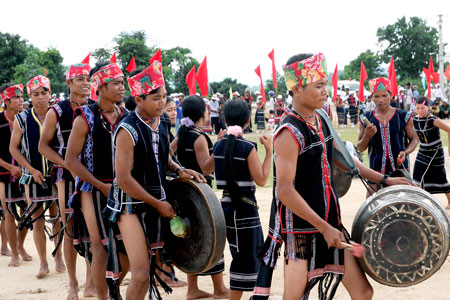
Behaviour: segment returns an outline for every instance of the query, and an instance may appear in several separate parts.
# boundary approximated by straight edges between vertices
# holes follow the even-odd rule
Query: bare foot
[[[18,251],[20,255],[22,258],[22,260],[27,261],[32,261],[32,256],[28,254],[24,248],[20,249],[18,249]]]
[[[94,287],[93,286],[91,287],[85,287],[83,294],[83,297],[86,298],[97,297],[96,291]]]
[[[7,247],[6,247],[0,251],[1,255],[6,256],[12,256],[12,254],[11,250]]]
[[[211,298],[214,296],[211,294],[206,292],[199,289],[198,289],[194,291],[188,291],[188,293],[186,295],[186,299],[189,300],[204,298]]]
[[[184,287],[188,285],[187,282],[180,280],[176,281],[168,280],[164,282],[170,287]]]
[[[214,299],[227,299],[229,298],[230,290],[225,287],[220,290],[216,291],[214,291],[214,296],[213,294]]]
[[[61,273],[65,272],[66,270],[66,268],[61,255],[58,255],[54,257],[55,264],[55,268],[56,272]]]
[[[446,210],[450,210],[450,203],[446,206]]]
[[[36,278],[40,279],[45,277],[45,276],[49,274],[49,270],[48,265],[46,266],[41,266],[39,271],[37,275],[36,274]]]
[[[67,297],[66,300],[77,300],[79,299],[78,295],[79,289],[77,284],[73,285],[70,285],[69,283],[69,292]]]
[[[88,298],[97,297],[97,292],[96,294],[94,284],[89,284],[91,285],[86,285],[84,288],[83,296],[84,298]]]
[[[9,265],[8,263],[8,267],[18,267],[19,265],[19,258],[18,254],[17,256],[12,255],[14,256],[11,256],[11,259]]]

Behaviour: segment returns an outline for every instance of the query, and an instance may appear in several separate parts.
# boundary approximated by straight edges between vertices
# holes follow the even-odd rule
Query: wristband
[[[384,174],[383,178],[380,180],[379,184],[382,185],[386,186],[386,182],[388,177],[388,175]]]
[[[178,167],[175,172],[176,175],[179,176],[179,171],[186,169],[183,167]]]

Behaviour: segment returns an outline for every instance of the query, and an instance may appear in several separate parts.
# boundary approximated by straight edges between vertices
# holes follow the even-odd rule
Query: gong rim
[[[200,274],[210,269],[216,265],[222,256],[225,247],[226,239],[226,233],[225,220],[220,202],[214,192],[209,185],[188,179],[178,178],[170,181],[169,185],[168,200],[172,205],[176,199],[173,199],[178,192],[178,196],[183,191],[175,191],[169,190],[177,184],[181,184],[180,187],[186,184],[195,191],[204,199],[203,204],[207,214],[208,218],[212,221],[209,225],[211,226],[212,238],[211,248],[208,252],[208,261],[198,267],[189,267],[177,258],[173,257],[175,252],[170,247],[179,244],[174,242],[176,242],[178,238],[171,233],[170,229],[166,230],[167,238],[166,236],[165,249],[175,266],[185,273],[190,274]],[[203,230],[199,228],[191,228],[191,230]],[[177,241],[182,244],[180,240]]]
[[[442,204],[427,192],[417,187],[403,185],[388,187],[381,190],[370,197],[361,205],[354,219],[352,227],[352,239],[366,247],[366,255],[358,259],[358,263],[367,274],[376,281],[382,284],[395,287],[405,287],[417,284],[427,279],[437,272],[445,261],[449,251],[449,218]],[[402,256],[402,247],[407,247],[415,256],[411,257]],[[395,242],[383,243],[389,239],[380,240],[384,234],[397,238]],[[402,240],[405,229],[401,227],[408,227],[408,236],[411,240]],[[415,243],[422,244],[421,252],[415,248],[419,248]],[[416,255],[421,259],[420,255],[424,255],[423,260],[415,259]],[[397,258],[396,264],[392,263],[392,257]],[[385,232],[385,226],[394,226]],[[394,201],[396,194],[401,200]],[[407,221],[415,226],[406,226]],[[393,255],[385,258],[384,254]],[[386,253],[381,253],[383,249]]]

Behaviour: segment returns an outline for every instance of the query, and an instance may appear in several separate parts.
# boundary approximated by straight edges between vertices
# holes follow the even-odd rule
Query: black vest
[[[120,108],[120,115],[115,124],[110,124],[100,111],[97,103],[86,105],[76,109],[75,114],[77,116],[81,114],[87,123],[89,130],[84,147],[81,158],[82,163],[87,167],[98,180],[112,182],[114,177],[114,172],[113,168],[114,164],[113,147],[113,132],[121,120],[128,115],[128,111],[126,109]]]
[[[291,132],[294,135],[299,134],[295,137],[299,144],[299,148],[294,185],[296,190],[313,210],[322,218],[335,227],[340,227],[340,212],[337,195],[334,189],[331,177],[333,165],[333,138],[324,119],[316,113],[320,124],[318,132],[309,127],[307,123],[298,116],[294,114],[289,114],[283,119],[274,136],[274,140],[281,129],[287,127]],[[286,208],[280,201],[277,208],[282,221],[282,233],[310,233],[319,232],[311,224],[294,214],[286,213]],[[274,200],[273,205],[277,204],[276,185],[276,176],[274,176],[273,192]],[[327,169],[330,176],[328,183],[326,177]],[[289,126],[293,126],[297,131],[289,129]],[[276,174],[276,167],[274,163],[274,174]],[[292,221],[290,226],[287,224]]]
[[[135,144],[134,149],[134,160],[133,167],[131,171],[132,176],[146,191],[157,199],[161,199],[161,185],[164,186],[169,154],[169,138],[167,125],[164,121],[160,121],[158,129],[159,136],[158,161],[155,160],[155,155],[152,147],[153,143],[151,129],[144,123],[140,120],[135,111],[133,111],[121,121],[120,127],[122,127],[128,131],[132,136]]]
[[[70,103],[70,99],[68,99],[57,103],[50,107],[55,113],[57,117],[57,125],[55,134],[51,143],[52,147],[64,160],[70,134],[72,130],[73,121],[75,117],[75,112],[72,107]],[[96,102],[89,99],[87,104],[93,104]]]

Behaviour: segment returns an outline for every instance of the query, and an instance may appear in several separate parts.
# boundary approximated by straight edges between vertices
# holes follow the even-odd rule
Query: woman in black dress
[[[177,136],[178,140],[177,151],[177,156],[179,161],[183,167],[194,170],[204,175],[207,180],[208,185],[212,186],[212,180],[211,175],[214,170],[214,156],[212,155],[213,145],[207,134],[201,129],[209,120],[209,112],[203,99],[198,96],[188,96],[183,103],[183,117]],[[187,275],[188,287],[186,299],[206,298],[214,296],[215,298],[228,298],[229,291],[225,286],[223,280],[224,262],[222,258],[216,266],[200,275],[211,275],[214,287],[214,295],[212,295],[199,289],[196,275]],[[224,131],[220,130],[218,140],[224,135]]]

